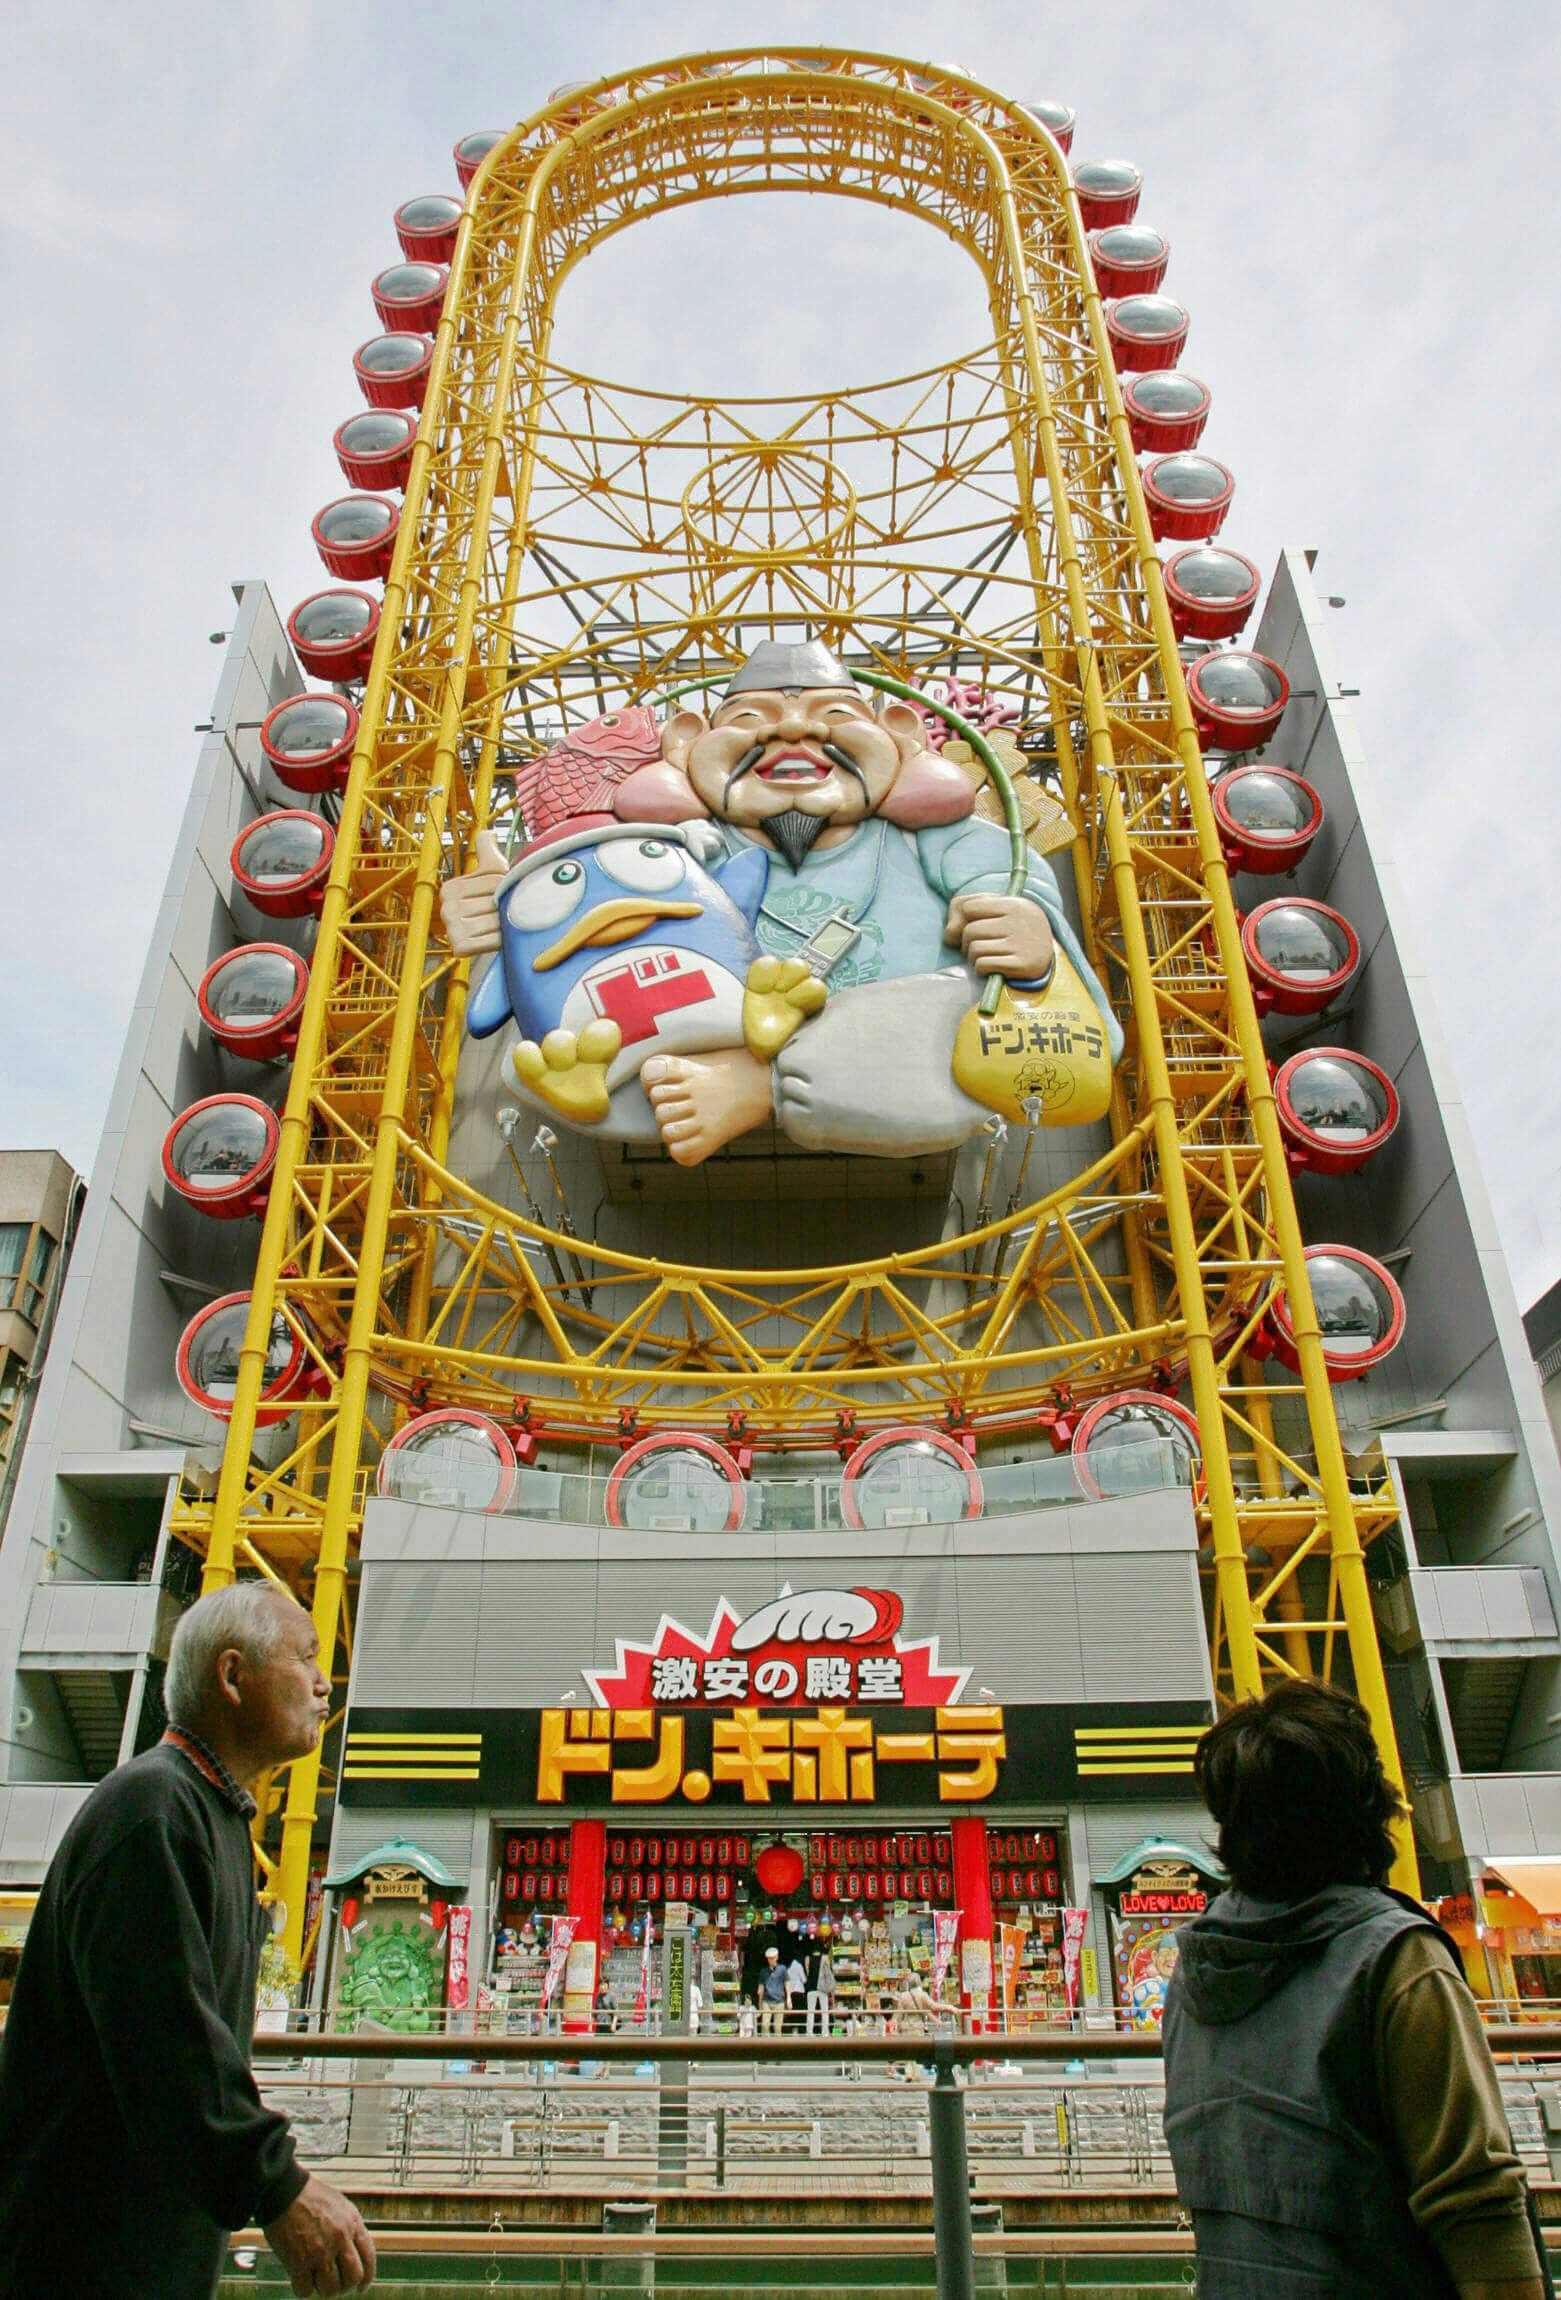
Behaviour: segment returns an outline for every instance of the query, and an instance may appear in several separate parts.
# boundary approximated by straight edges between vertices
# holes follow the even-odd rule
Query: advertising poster
[[[941,2000],[958,1936],[960,1911],[936,1911],[934,1915],[934,1952],[931,1993],[936,2000]]]
[[[1022,1966],[1024,1945],[1028,1937],[1028,1927],[1005,1921],[999,1924],[998,1931],[1001,1968],[1002,2000],[1005,2008],[1012,2009],[1016,2001],[1018,1983]]]
[[[549,2008],[556,1988],[563,1975],[578,1921],[574,1916],[563,1916],[554,1918],[550,1937],[549,1958],[540,2001],[544,2011]]]
[[[595,2005],[598,1945],[595,1939],[572,1939],[567,1947],[564,1977],[563,2013],[566,2025],[590,2024]]]
[[[447,1951],[447,1983],[446,1998],[448,2009],[464,2011],[470,2003],[470,1987],[469,1950],[473,1911],[469,1905],[458,1905],[450,1909],[448,1916]]]
[[[1065,1908],[1062,1913],[1062,1940],[1064,1983],[1067,2003],[1070,2013],[1076,2009],[1077,2004],[1082,1946],[1088,1919],[1088,1911],[1080,1908]]]
[[[984,2001],[990,1995],[993,1984],[992,1943],[986,1938],[973,1939],[967,1938],[960,1942],[961,1990],[967,1997]]]

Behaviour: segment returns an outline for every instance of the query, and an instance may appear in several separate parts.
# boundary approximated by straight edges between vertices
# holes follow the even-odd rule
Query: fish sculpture
[[[520,1089],[573,1125],[595,1126],[608,1116],[612,1095],[654,1054],[707,1052],[744,1045],[761,1060],[771,1060],[799,1026],[825,1004],[825,987],[802,961],[761,954],[754,929],[770,869],[767,855],[755,845],[706,867],[681,826],[627,822],[602,814],[570,817],[525,847],[496,888],[500,953],[470,998],[466,1024],[473,1037],[487,1037],[513,1018],[522,1035],[510,1058]]]

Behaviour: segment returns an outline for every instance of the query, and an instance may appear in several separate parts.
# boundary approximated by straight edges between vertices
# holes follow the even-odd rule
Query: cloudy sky
[[[705,47],[826,40],[956,62],[1016,98],[1064,98],[1080,115],[1075,157],[1129,156],[1147,177],[1142,214],[1173,241],[1169,286],[1194,315],[1187,362],[1215,393],[1207,444],[1239,478],[1226,540],[1267,567],[1285,543],[1317,548],[1341,682],[1362,690],[1355,707],[1523,1303],[1561,1274],[1561,1071],[1552,931],[1561,800],[1546,666],[1557,659],[1545,568],[1561,519],[1552,431],[1561,353],[1543,217],[1556,215],[1561,33],[1534,0],[1338,8],[966,0],[956,9],[868,0],[408,4],[408,0],[145,0],[118,10],[58,0],[13,18],[4,90],[8,670],[1,1143],[52,1146],[89,1165],[219,660],[206,635],[229,627],[234,578],[264,577],[284,611],[321,581],[307,523],[340,484],[329,438],[356,403],[349,353],[374,327],[367,282],[396,252],[390,216],[401,199],[452,184],[455,137],[524,116],[558,83]],[[933,234],[845,203],[745,202],[644,227],[582,268],[561,316],[560,355],[640,381],[760,390],[891,372],[969,345],[980,326],[970,278]]]

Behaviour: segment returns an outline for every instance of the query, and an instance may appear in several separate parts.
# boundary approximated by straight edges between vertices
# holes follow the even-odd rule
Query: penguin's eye
[[[505,901],[506,922],[521,932],[533,932],[556,925],[569,916],[581,902],[585,887],[584,866],[572,859],[563,859],[553,866],[532,873],[518,882]]]
[[[604,845],[598,856],[602,870],[619,884],[635,892],[664,892],[678,883],[684,874],[683,852],[679,847],[664,840],[648,838],[638,841],[616,840]]]

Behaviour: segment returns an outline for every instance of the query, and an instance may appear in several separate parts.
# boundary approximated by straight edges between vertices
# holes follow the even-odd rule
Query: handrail
[[[374,2059],[540,2063],[575,2057],[599,2061],[729,2065],[755,2062],[830,2067],[844,2060],[896,2064],[911,2061],[948,2069],[996,2060],[1024,2062],[1155,2060],[1162,2054],[1158,2032],[1109,2032],[967,2035],[899,2033],[893,2036],[751,2038],[559,2032],[544,2036],[444,2032],[422,2035],[263,2031],[253,2036],[252,2053],[260,2059]],[[1507,2023],[1485,2029],[1491,2051],[1526,2058],[1561,2057],[1561,2025]]]

